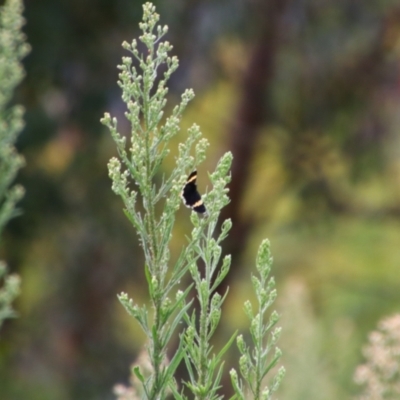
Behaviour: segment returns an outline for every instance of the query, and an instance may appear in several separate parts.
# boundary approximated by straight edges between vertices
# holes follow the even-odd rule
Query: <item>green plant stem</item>
[[[209,296],[209,292],[207,292],[207,296],[202,296],[200,303],[201,311],[200,309],[199,327],[200,339],[199,346],[200,360],[199,383],[198,381],[200,387],[205,387],[206,382],[207,370],[208,365],[207,364],[208,357],[207,356],[207,351],[208,343],[207,339],[208,327],[208,310]],[[206,270],[206,281],[209,282],[209,272],[207,267]],[[195,399],[202,399],[205,397],[200,397],[196,395]]]
[[[157,251],[158,245],[155,226],[155,220],[154,199],[152,193],[151,166],[151,159],[149,141],[149,132],[147,132],[145,141],[146,145],[146,175],[147,197],[146,201],[148,209],[147,208],[148,215],[147,219],[151,253],[153,266],[148,266],[152,269],[152,274],[155,278],[158,285],[161,289],[164,285],[164,281],[160,261],[158,258]],[[162,362],[162,350],[160,344],[160,332],[162,331],[161,320],[161,305],[162,307],[161,291],[155,291],[152,300],[155,312],[154,321],[155,329],[153,333],[153,352],[154,358],[153,362],[154,366],[154,380],[153,391],[150,398],[156,400],[159,396],[159,392],[162,387],[160,380],[160,369]],[[147,131],[147,125],[144,130]],[[147,115],[146,115],[145,120],[147,120]],[[147,108],[146,107],[145,112],[146,114]]]

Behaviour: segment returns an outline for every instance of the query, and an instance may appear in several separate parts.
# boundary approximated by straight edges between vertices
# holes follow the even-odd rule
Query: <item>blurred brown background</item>
[[[234,152],[231,189],[232,201],[223,214],[233,219],[234,228],[224,249],[235,257],[229,277],[230,294],[225,304],[225,317],[217,334],[216,347],[235,329],[244,330],[248,324],[241,310],[244,299],[251,298],[249,277],[260,240],[269,237],[275,261],[273,272],[280,292],[276,306],[282,315],[283,336],[280,342],[287,374],[278,397],[285,400],[349,399],[357,389],[352,382],[355,367],[362,359],[361,348],[369,332],[380,318],[400,309],[400,5],[398,1],[340,0],[166,0],[155,2],[163,24],[169,24],[168,38],[181,62],[170,83],[171,108],[184,88],[193,87],[197,96],[188,109],[182,125],[184,129],[196,121],[211,144],[207,163],[199,168],[199,185],[202,191],[210,187],[207,174],[226,150]],[[26,33],[33,50],[24,61],[27,76],[16,93],[16,101],[26,106],[26,125],[17,146],[28,162],[17,178],[28,191],[20,205],[25,214],[8,224],[0,254],[23,279],[22,293],[16,304],[20,318],[5,323],[0,336],[0,400],[112,399],[112,385],[128,381],[129,367],[143,344],[143,335],[115,298],[118,292],[127,291],[139,302],[146,301],[141,252],[134,231],[122,213],[122,202],[112,193],[105,163],[117,152],[111,138],[99,121],[106,110],[119,118],[121,131],[126,132],[116,66],[125,53],[120,44],[139,35],[137,26],[142,14],[141,0],[25,0]],[[173,247],[179,250],[190,227],[188,210],[181,210]],[[225,369],[236,366],[234,348]]]

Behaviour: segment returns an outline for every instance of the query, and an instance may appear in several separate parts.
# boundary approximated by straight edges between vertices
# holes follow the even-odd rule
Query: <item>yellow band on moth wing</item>
[[[197,175],[195,175],[186,181],[188,182],[186,183],[189,183],[195,181],[197,179]]]

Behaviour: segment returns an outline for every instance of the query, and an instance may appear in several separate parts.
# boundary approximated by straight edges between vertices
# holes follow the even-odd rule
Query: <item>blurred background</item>
[[[278,292],[276,307],[281,314],[283,362],[288,372],[277,397],[286,400],[350,399],[358,391],[352,380],[356,366],[363,360],[361,348],[379,319],[400,309],[400,3],[393,0],[155,0],[162,24],[169,24],[168,38],[181,62],[170,83],[170,109],[176,104],[184,88],[193,88],[197,95],[184,116],[180,141],[185,139],[185,129],[195,121],[211,144],[206,163],[199,167],[199,191],[210,189],[207,173],[213,171],[220,156],[229,149],[234,154],[230,204],[222,215],[235,223],[223,250],[233,255],[233,266],[225,285],[231,287],[215,346],[219,346],[235,329],[246,330],[248,323],[242,311],[243,301],[251,296],[249,279],[259,242],[267,236],[271,241]],[[106,110],[119,119],[120,132],[128,133],[116,68],[125,52],[120,44],[139,36],[138,25],[142,15],[141,0],[25,0],[25,32],[33,51],[23,60],[27,76],[16,92],[15,101],[26,106],[26,126],[16,145],[28,162],[17,178],[28,192],[20,205],[24,214],[8,224],[0,255],[22,279],[22,293],[15,305],[20,318],[4,323],[0,343],[0,400],[113,399],[112,385],[129,381],[129,368],[143,345],[141,330],[118,303],[116,294],[125,290],[139,302],[147,301],[141,253],[134,230],[123,215],[121,200],[112,193],[106,163],[117,153],[108,131],[98,122]],[[181,208],[172,248],[179,251],[190,229],[189,210]],[[237,364],[233,348],[225,367],[226,371]]]

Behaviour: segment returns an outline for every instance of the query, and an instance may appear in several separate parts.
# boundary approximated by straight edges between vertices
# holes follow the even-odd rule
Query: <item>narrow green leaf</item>
[[[173,320],[170,326],[167,330],[165,334],[165,340],[167,343],[170,339],[177,325],[182,322],[183,316],[187,311],[190,306],[191,306],[192,302],[193,301],[191,301],[182,308],[177,315]]]
[[[219,352],[216,357],[219,361],[226,352],[229,348],[235,339],[237,335],[237,331],[236,330],[229,340],[225,345]]]
[[[180,341],[179,344],[178,348],[177,348],[173,357],[167,367],[165,373],[166,373],[165,378],[166,380],[171,379],[172,379],[175,372],[177,368],[181,362],[185,354],[183,341]]]
[[[133,368],[133,372],[135,375],[143,385],[144,381],[145,382],[144,376],[141,374],[140,367],[138,366],[134,366]]]

